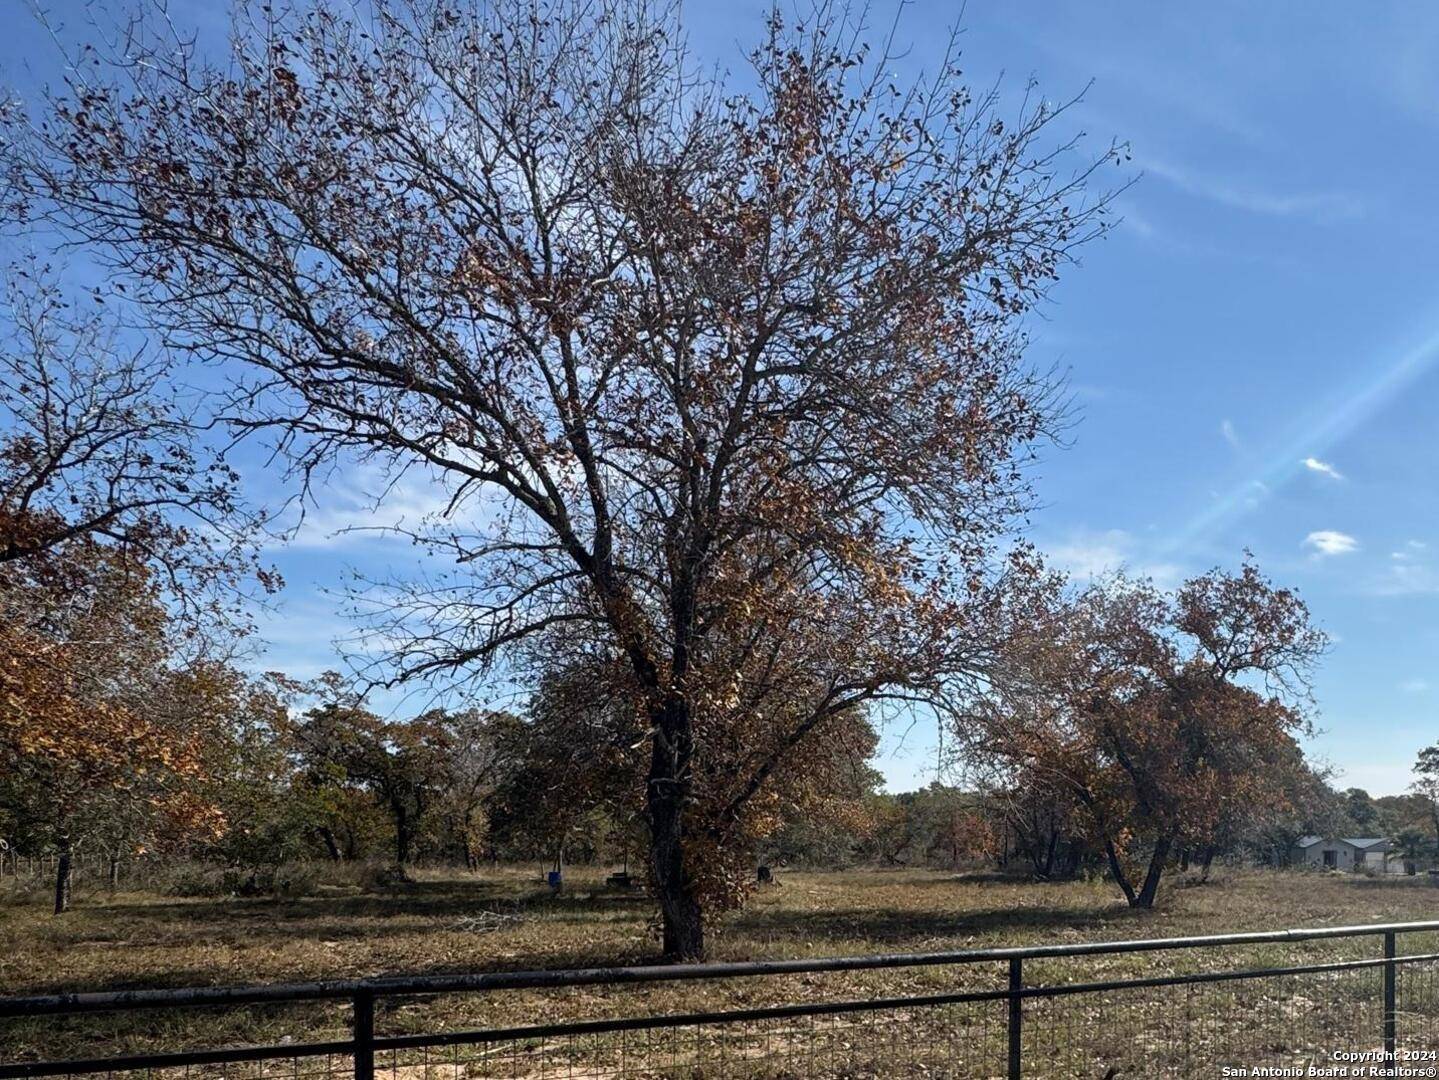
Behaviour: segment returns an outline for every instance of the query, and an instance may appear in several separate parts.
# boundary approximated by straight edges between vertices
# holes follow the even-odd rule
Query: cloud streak
[[[1326,476],[1335,481],[1342,481],[1345,477],[1332,465],[1314,457],[1310,456],[1303,459],[1302,463],[1307,470]]]
[[[1408,540],[1401,549],[1390,552],[1389,560],[1382,573],[1370,581],[1366,589],[1371,595],[1390,597],[1429,595],[1439,592],[1439,568],[1428,554],[1428,544],[1417,540]]]
[[[1300,217],[1321,224],[1355,220],[1365,215],[1365,205],[1359,198],[1343,192],[1267,192],[1239,185],[1225,178],[1212,176],[1164,161],[1148,158],[1141,163],[1146,174],[1154,175],[1183,193],[1257,215],[1276,217]]]
[[[1336,530],[1318,530],[1309,533],[1305,538],[1302,546],[1310,548],[1317,557],[1323,558],[1352,553],[1360,548],[1358,542],[1353,536]]]

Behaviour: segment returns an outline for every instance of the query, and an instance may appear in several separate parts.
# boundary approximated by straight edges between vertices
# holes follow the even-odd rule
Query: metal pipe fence
[[[256,986],[124,991],[0,998],[0,1023],[59,1024],[60,1018],[109,1013],[131,1017],[134,1026],[178,1010],[288,1007],[307,1002],[347,1006],[349,1037],[315,1042],[143,1052],[82,1059],[13,1061],[0,1064],[0,1078],[137,1074],[153,1078],[388,1077],[392,1080],[733,1077],[737,1080],[903,1076],[1036,1078],[1043,1077],[1217,1076],[1225,1066],[1255,1075],[1302,1075],[1311,1064],[1391,1070],[1337,1075],[1439,1076],[1439,921],[1191,937],[782,961],[483,973]],[[673,1011],[665,1003],[642,1014],[455,1029],[389,1031],[383,1021],[437,995],[483,995],[482,1006],[521,992],[545,995],[587,988],[629,988],[632,1003],[669,984],[696,984],[743,1007]],[[795,976],[821,991],[849,979],[854,996],[793,1001]],[[1238,967],[1182,961],[1209,952],[1242,960]],[[1326,958],[1311,955],[1326,945],[1365,952]],[[862,982],[882,971],[901,987]],[[1303,963],[1288,962],[1299,945],[1310,952]],[[770,985],[782,992],[758,1004]],[[553,1002],[531,1010],[549,1016]]]

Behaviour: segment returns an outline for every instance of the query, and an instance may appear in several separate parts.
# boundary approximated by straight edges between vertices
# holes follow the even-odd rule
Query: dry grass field
[[[0,907],[0,986],[5,994],[263,982],[651,962],[656,950],[646,898],[603,888],[603,871],[570,870],[565,894],[550,896],[531,867],[462,874],[421,874],[413,884],[367,889],[344,881],[320,886],[317,895],[291,899],[182,899],[152,894],[81,890],[74,911],[57,920],[39,898],[10,893]],[[1204,886],[1174,879],[1155,912],[1131,912],[1104,881],[1043,884],[922,870],[786,873],[716,931],[711,952],[714,960],[806,957],[1195,934],[1439,918],[1439,891],[1423,880],[1254,871],[1220,871]],[[416,1032],[694,1009],[739,1008],[786,1002],[923,994],[1003,985],[999,964],[662,985],[460,996],[402,1002],[380,1013],[382,1032]],[[340,1006],[311,1005],[112,1018],[15,1022],[0,1026],[0,1059],[118,1053],[153,1048],[344,1037],[349,1015]],[[1036,962],[1026,967],[1027,980],[1071,982],[1220,967],[1275,966],[1377,954],[1377,939]],[[1083,1000],[1050,1001],[1053,1023],[1035,1029],[1032,1046],[1098,1022]],[[1130,1052],[1178,1022],[1170,1012],[1145,1018],[1114,1012],[1108,1017]],[[1218,1016],[1227,1008],[1238,1030],[1258,1001],[1187,996],[1186,1010]],[[1335,1005],[1349,1015],[1369,1009],[1377,972],[1365,970],[1361,989]],[[1318,1010],[1266,990],[1279,1014],[1297,1021]],[[991,1018],[970,1019],[969,1045],[982,1046],[995,1033]],[[870,1016],[870,1035],[895,1033]],[[1195,1032],[1166,1034],[1164,1046]]]

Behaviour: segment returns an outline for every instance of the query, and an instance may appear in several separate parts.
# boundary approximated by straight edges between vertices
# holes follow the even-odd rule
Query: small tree
[[[644,803],[637,779],[645,774],[641,739],[623,683],[617,687],[602,665],[580,663],[554,669],[544,676],[521,723],[506,726],[501,756],[503,767],[490,804],[496,836],[513,849],[562,864],[567,846],[602,832],[622,832]]]
[[[970,751],[1016,768],[1037,770],[1070,788],[1126,900],[1134,907],[1153,907],[1165,865],[1180,848],[1213,849],[1239,818],[1284,805],[1286,765],[1300,758],[1292,734],[1303,728],[1307,670],[1325,646],[1325,637],[1310,626],[1307,609],[1294,593],[1273,586],[1248,563],[1238,574],[1214,572],[1189,580],[1170,596],[1145,583],[1117,577],[1055,601],[1011,647],[1010,666],[982,699],[970,703],[961,715],[980,732]]]
[[[481,846],[489,840],[491,810],[496,792],[510,764],[506,756],[512,747],[521,720],[509,713],[472,709],[457,712],[437,711],[422,717],[445,732],[448,749],[442,762],[444,774],[436,813],[442,818],[447,841],[458,849],[466,867],[473,870],[478,865]]]
[[[133,837],[145,830],[153,813],[178,830],[199,834],[220,832],[224,820],[204,795],[203,717],[192,711],[185,674],[171,670],[166,615],[148,575],[108,548],[78,540],[66,549],[63,586],[57,589],[48,573],[40,582],[26,574],[36,563],[14,563],[0,580],[0,757],[6,762],[0,795],[17,815],[42,823],[58,853],[54,909],[60,915],[69,907],[72,851],[87,825],[127,823]]]
[[[1406,874],[1412,876],[1416,874],[1419,862],[1432,856],[1435,850],[1435,842],[1426,836],[1422,830],[1411,827],[1401,830],[1393,839],[1393,851],[1403,862]]]
[[[1409,789],[1426,801],[1431,824],[1434,830],[1436,843],[1439,843],[1439,743],[1420,750],[1413,770],[1415,778]]]
[[[354,704],[332,703],[310,710],[295,727],[295,739],[305,765],[316,775],[333,777],[337,783],[361,786],[392,818],[395,864],[402,869],[411,864],[416,844],[431,811],[442,797],[452,748],[449,734],[432,713],[410,721],[386,721]]]
[[[305,857],[313,850],[314,814],[310,790],[302,781],[288,743],[290,723],[289,709],[299,687],[276,673],[254,679],[228,667],[208,672],[223,713],[205,750],[213,802],[223,811],[228,829],[217,842],[199,847],[201,855],[251,872],[272,871],[284,862]]]
[[[203,656],[209,646],[228,648],[237,622],[232,591],[254,567],[249,537],[256,521],[243,519],[235,499],[236,474],[203,444],[204,421],[195,399],[180,394],[167,355],[128,345],[98,306],[66,296],[45,269],[26,263],[7,274],[0,356],[0,690],[0,755],[7,764],[0,791],[13,816],[40,827],[58,850],[55,911],[61,914],[69,905],[72,850],[81,832],[104,840],[113,856],[166,826],[188,835],[217,831],[221,818],[197,789],[204,770]]]
[[[1072,878],[1094,851],[1088,844],[1081,806],[1070,783],[1039,770],[1039,768],[1007,767],[1002,771],[1003,783],[988,793],[984,804],[988,813],[1007,838],[1012,838],[1014,855],[1027,861],[1034,876],[1040,880]]]
[[[1366,790],[1357,787],[1345,789],[1341,794],[1344,813],[1347,820],[1346,827],[1346,835],[1369,837],[1381,835],[1385,832],[1381,811],[1373,798]]]

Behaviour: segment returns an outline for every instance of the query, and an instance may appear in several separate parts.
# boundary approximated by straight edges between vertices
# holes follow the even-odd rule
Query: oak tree
[[[32,560],[13,563],[0,576],[0,760],[6,764],[0,782],[0,798],[12,812],[40,820],[57,852],[55,914],[64,913],[70,901],[72,852],[77,839],[102,821],[108,824],[159,821],[190,834],[217,834],[224,820],[200,791],[204,776],[205,691],[192,676],[171,666],[170,621],[150,575],[108,547],[80,540],[67,549],[62,584]]]
[[[1120,576],[1054,598],[1048,612],[1009,642],[1009,663],[980,696],[960,708],[969,753],[1022,772],[1033,772],[1069,789],[1126,900],[1134,907],[1152,907],[1165,866],[1180,849],[1211,850],[1244,818],[1257,818],[1288,805],[1287,765],[1303,761],[1293,737],[1306,728],[1307,673],[1327,644],[1296,593],[1272,585],[1251,562],[1236,573],[1216,571],[1188,580],[1172,593]]]
[[[238,477],[206,439],[199,401],[180,391],[169,355],[128,337],[95,297],[70,296],[50,270],[31,260],[14,264],[6,276],[0,341],[0,623],[0,760],[5,764],[0,803],[35,824],[57,851],[56,914],[69,905],[72,849],[82,835],[106,846],[114,870],[121,856],[163,835],[207,836],[221,828],[220,814],[196,789],[206,772],[202,747],[218,705],[216,652],[229,649],[248,623],[238,602],[253,571],[267,588],[278,581],[255,564],[252,540],[259,521],[243,509],[234,489]]]
[[[387,720],[349,702],[333,702],[310,710],[293,726],[293,739],[305,767],[314,774],[331,778],[336,785],[364,790],[390,816],[393,826],[395,865],[403,871],[412,861],[417,841],[445,787],[448,763],[453,751],[450,735],[431,713],[411,720]]]

